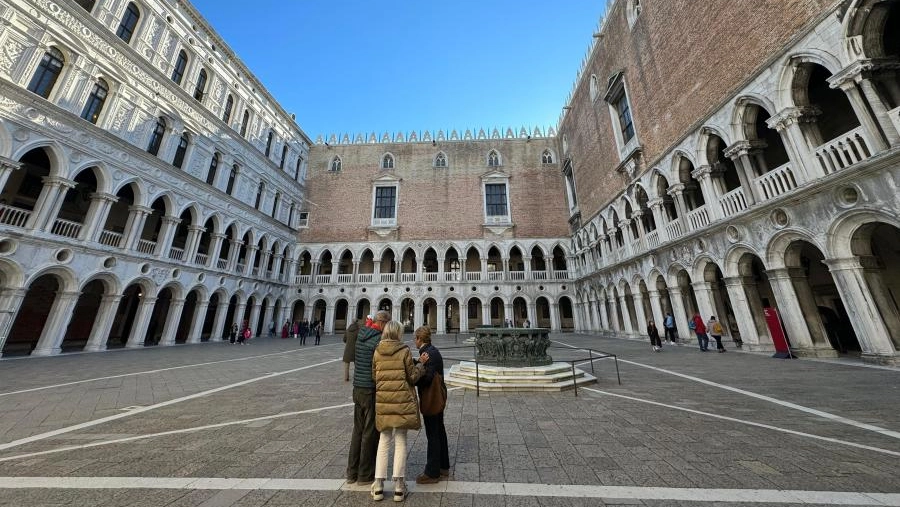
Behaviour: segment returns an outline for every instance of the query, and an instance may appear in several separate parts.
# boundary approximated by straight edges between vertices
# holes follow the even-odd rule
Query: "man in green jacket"
[[[389,311],[380,310],[371,323],[360,327],[356,342],[353,387],[354,415],[354,423],[348,459],[347,474],[347,484],[369,485],[374,481],[376,456],[379,438],[375,426],[375,386],[372,373],[372,365],[374,352],[381,338],[381,333],[385,323],[390,322],[391,318]]]

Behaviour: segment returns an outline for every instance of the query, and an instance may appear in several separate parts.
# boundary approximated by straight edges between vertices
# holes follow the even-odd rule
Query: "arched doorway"
[[[460,314],[459,301],[454,298],[450,298],[445,302],[446,330],[447,333],[458,332],[460,331]]]
[[[502,298],[495,297],[490,300],[490,325],[494,327],[504,327],[506,323],[505,303]]]
[[[574,312],[572,300],[567,296],[561,296],[558,301],[558,307],[560,319],[560,327],[561,331],[566,332],[574,331],[575,327]]]
[[[514,327],[524,327],[526,320],[529,320],[527,312],[527,301],[522,297],[516,297],[513,301],[512,309],[513,315]]]
[[[118,305],[109,336],[106,341],[106,349],[112,349],[125,347],[132,332],[135,332],[134,326],[138,311],[141,304],[145,289],[138,283],[133,283],[124,290],[123,296]]]
[[[335,306],[335,314],[333,328],[335,331],[340,330],[342,331],[346,329],[349,324],[349,302],[345,299],[339,299]]]
[[[866,266],[865,277],[866,283],[887,330],[895,351],[900,350],[900,303],[900,258],[897,254],[900,250],[900,229],[890,224],[875,222],[859,228],[854,234],[851,243],[853,253],[862,259],[862,264]]]
[[[373,313],[371,310],[371,302],[367,299],[363,299],[357,302],[356,309],[356,313],[355,315],[357,319],[361,319]]]
[[[315,302],[313,307],[312,318],[310,325],[310,329],[313,329],[315,324],[320,323],[324,323],[325,321],[327,309],[327,304],[324,299],[320,299]]]
[[[220,298],[219,293],[214,293],[210,298],[209,302],[201,329],[201,334],[200,338],[201,342],[209,341],[213,336],[215,332],[213,327],[215,323],[215,318],[220,302]]]
[[[106,284],[103,280],[95,279],[84,286],[73,311],[72,316],[66,329],[60,348],[62,353],[83,350],[91,337],[98,316],[100,312],[101,300],[107,292]]]
[[[174,297],[173,289],[166,287],[157,293],[157,298],[146,329],[143,342],[144,346],[154,346],[159,344],[163,334],[171,303]]]
[[[403,326],[404,332],[411,332],[414,328],[414,324],[416,315],[415,308],[415,302],[410,298],[405,298],[401,300],[400,307],[400,314],[399,321]]]
[[[305,302],[301,300],[297,300],[294,304],[292,309],[291,316],[291,322],[300,322],[304,320],[305,316]]]
[[[422,304],[422,312],[423,320],[422,324],[430,329],[434,332],[437,330],[437,302],[432,298],[426,298]]]
[[[14,320],[2,351],[2,356],[28,355],[35,349],[42,335],[56,297],[63,285],[62,281],[56,274],[45,274],[31,282]]]
[[[543,296],[537,298],[535,303],[536,309],[536,327],[549,329],[551,326],[550,307],[548,299]]]
[[[482,326],[482,301],[475,296],[467,301],[467,329],[471,330]]]

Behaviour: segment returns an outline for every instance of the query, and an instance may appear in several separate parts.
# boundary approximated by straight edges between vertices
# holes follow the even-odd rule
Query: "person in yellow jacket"
[[[375,469],[375,480],[372,487],[372,496],[374,500],[382,500],[384,482],[387,477],[388,462],[392,442],[394,447],[393,464],[394,501],[404,501],[407,489],[405,482],[406,456],[406,440],[407,430],[417,430],[421,427],[417,398],[414,385],[424,373],[424,364],[414,364],[409,347],[400,340],[402,329],[400,323],[392,321],[385,324],[380,342],[375,350],[372,367],[372,373],[375,384],[375,427],[380,433]]]

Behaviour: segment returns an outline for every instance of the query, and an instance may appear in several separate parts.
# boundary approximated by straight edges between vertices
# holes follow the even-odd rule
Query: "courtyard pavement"
[[[900,369],[866,366],[857,361],[780,360],[730,349],[727,354],[701,353],[696,346],[667,347],[655,354],[648,343],[576,334],[554,334],[556,356],[570,358],[586,355],[578,348],[589,347],[619,355],[620,386],[610,359],[595,363],[598,383],[574,393],[477,393],[456,388],[450,391],[446,415],[452,470],[450,481],[424,487],[411,483],[424,466],[426,445],[424,431],[410,433],[407,475],[411,490],[407,506],[565,506],[638,505],[651,506],[900,505]],[[374,505],[366,489],[343,482],[352,416],[351,385],[343,382],[340,337],[324,336],[320,346],[300,346],[296,340],[258,338],[246,346],[217,343],[0,360],[0,506],[331,506]],[[435,337],[437,347],[453,347],[455,335]],[[445,356],[462,358],[467,352],[447,349]]]

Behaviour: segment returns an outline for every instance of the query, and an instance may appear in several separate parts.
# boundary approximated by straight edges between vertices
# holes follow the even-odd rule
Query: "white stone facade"
[[[571,244],[577,259],[579,313],[589,329],[643,337],[648,319],[662,324],[666,312],[673,312],[681,339],[694,341],[686,321],[698,311],[704,320],[715,314],[753,350],[773,350],[772,338],[764,317],[764,306],[777,309],[792,348],[800,355],[829,356],[855,351],[874,362],[896,362],[900,354],[900,266],[897,255],[900,238],[900,92],[898,48],[884,48],[885,33],[896,33],[896,3],[856,0],[839,7],[789,47],[723,105],[663,155],[650,162],[612,202],[581,225]],[[560,136],[574,136],[561,126]]]

